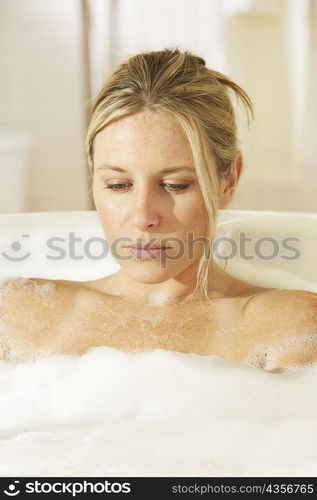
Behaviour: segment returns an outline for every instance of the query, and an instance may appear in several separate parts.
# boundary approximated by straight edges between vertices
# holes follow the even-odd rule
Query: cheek
[[[102,186],[96,184],[93,188],[93,195],[94,201],[96,208],[100,215],[106,217],[111,220],[112,217],[115,217],[118,212],[117,208],[116,200],[111,197]]]
[[[204,233],[206,229],[207,220],[207,216],[205,206],[200,202],[196,200],[191,201],[179,208],[175,214],[178,219],[182,224],[187,231],[192,231],[196,232],[200,234]]]
[[[105,233],[109,241],[116,237],[116,230],[121,227],[120,220],[120,208],[99,188],[95,188],[93,191],[93,195],[95,206],[97,211]]]

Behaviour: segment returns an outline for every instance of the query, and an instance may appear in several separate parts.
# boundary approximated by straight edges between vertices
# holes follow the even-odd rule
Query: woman
[[[218,209],[228,205],[237,186],[242,169],[242,155],[237,146],[236,126],[233,108],[228,93],[231,88],[253,116],[252,105],[248,96],[240,87],[225,76],[206,67],[203,59],[178,49],[138,54],[118,66],[99,93],[93,108],[86,138],[86,150],[92,182],[93,199],[102,223],[105,235],[121,268],[114,275],[88,282],[75,282],[59,280],[9,280],[2,285],[2,344],[4,357],[19,358],[54,352],[84,353],[92,346],[106,345],[129,351],[158,348],[205,355],[213,354],[233,362],[240,362],[277,372],[291,365],[314,363],[317,357],[316,339],[317,327],[317,294],[304,291],[261,288],[233,278],[217,265],[211,256]]]

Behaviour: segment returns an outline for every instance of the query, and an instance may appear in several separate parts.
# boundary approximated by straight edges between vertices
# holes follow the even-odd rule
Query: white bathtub
[[[316,392],[316,365],[278,375],[240,364],[229,363],[215,356],[203,356],[158,350],[133,355],[106,346],[90,349],[84,356],[62,355],[47,356],[33,362],[0,361],[0,476],[309,476],[315,476],[317,464],[317,413]],[[115,272],[119,267],[110,255],[100,260],[103,235],[97,215],[94,211],[0,215],[0,279],[14,276],[82,280],[97,278]],[[224,210],[220,214],[218,238],[225,236],[237,242],[242,231],[251,241],[246,253],[252,256],[252,249],[260,237],[275,239],[257,245],[267,257],[275,244],[280,256],[270,260],[257,257],[247,261],[237,256],[228,260],[227,271],[240,278],[259,285],[317,291],[317,214]],[[290,245],[298,251],[285,250],[282,239],[288,237],[298,238]],[[60,250],[52,250],[47,238],[64,238],[58,242]],[[69,243],[73,237],[78,238],[73,248],[76,259],[69,256]],[[222,252],[235,245],[230,240],[222,244]],[[62,249],[66,257],[55,260],[48,257],[60,255]],[[295,253],[299,258],[286,260]]]
[[[69,212],[52,212],[0,215],[0,278],[14,276],[80,280],[96,279],[113,273],[120,267],[109,253],[105,259],[101,241],[104,237],[97,213],[93,211],[71,211]],[[307,213],[258,211],[220,210],[218,238],[231,238],[239,245],[239,233],[245,233],[246,237],[252,240],[245,243],[246,255],[252,259],[242,259],[238,253],[228,261],[226,270],[237,277],[256,284],[275,287],[316,291],[317,275],[317,214]],[[288,244],[299,251],[299,258],[290,259],[296,252],[285,249],[283,238],[296,238]],[[227,256],[233,248],[232,243],[224,241],[224,246],[219,249]],[[79,239],[73,243],[75,259],[70,257],[69,244],[74,238]],[[63,238],[54,242],[54,246],[61,250],[56,252],[48,242],[50,238]],[[257,241],[260,252],[258,257],[254,251]],[[279,254],[274,258],[273,251],[276,247]],[[262,253],[266,258],[272,255],[272,259],[261,259]],[[268,238],[266,242],[259,242],[262,237]],[[224,259],[218,259],[219,263],[225,263]],[[61,256],[61,251],[65,251],[65,256]],[[274,237],[275,243],[269,241]]]

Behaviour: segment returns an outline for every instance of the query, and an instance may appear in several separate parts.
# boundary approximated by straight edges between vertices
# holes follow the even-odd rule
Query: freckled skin
[[[138,238],[146,242],[154,238],[155,242],[167,237],[172,238],[171,256],[177,252],[175,238],[183,244],[184,252],[180,258],[168,261],[164,268],[157,259],[143,261],[130,258],[129,251],[118,244],[121,269],[112,276],[86,282],[33,279],[10,287],[6,284],[1,287],[3,297],[0,303],[0,336],[1,356],[11,360],[58,352],[84,353],[92,346],[107,345],[127,351],[137,351],[156,348],[203,355],[213,354],[234,362],[240,362],[277,372],[285,367],[317,361],[316,337],[317,333],[317,294],[303,291],[279,290],[258,287],[232,277],[214,263],[211,269],[209,288],[209,300],[201,301],[195,288],[198,265],[202,250],[201,245],[194,246],[193,259],[189,259],[188,231],[198,238],[205,235],[207,218],[192,159],[190,148],[185,135],[177,124],[168,116],[146,111],[119,120],[104,128],[96,137],[94,145],[94,158],[89,160],[95,204],[108,242],[112,244],[122,237],[134,241]],[[241,153],[238,153],[233,163],[233,174],[227,181],[221,180],[219,189],[220,209],[227,206],[237,186],[242,167]],[[188,166],[190,170],[163,174],[160,170],[177,166]],[[121,171],[98,169],[105,163],[125,170]],[[169,188],[176,185],[187,185],[186,189],[178,191]],[[105,187],[114,185],[125,188],[118,192]],[[211,159],[210,168],[215,168],[215,161]],[[53,283],[53,288],[40,288]]]
[[[245,330],[244,325],[236,326],[237,322],[241,316],[241,309],[246,297],[217,298],[212,301],[201,301],[193,300],[186,302],[164,304],[160,306],[146,306],[130,299],[104,293],[78,283],[59,280],[54,280],[55,287],[45,296],[40,294],[40,287],[53,281],[36,279],[37,287],[21,285],[18,290],[8,295],[2,313],[10,332],[6,331],[6,339],[11,339],[11,358],[17,357],[26,358],[33,354],[49,352],[69,352],[83,354],[90,346],[107,345],[131,352],[157,348],[182,352],[194,352],[201,355],[217,354],[228,359],[237,360],[231,336],[239,334],[241,339]],[[15,315],[18,308],[21,314]]]
[[[173,120],[166,116],[155,113],[144,112],[122,119],[106,128],[97,135],[94,145],[94,159],[91,169],[93,176],[93,197],[108,241],[111,245],[117,239],[123,237],[133,241],[139,238],[143,241],[156,240],[163,238],[177,239],[180,243],[173,242],[175,253],[181,244],[187,249],[186,240],[188,232],[193,231],[195,239],[205,235],[207,219],[202,196],[198,185],[190,148],[185,135]],[[148,296],[153,291],[165,293],[170,297],[189,293],[193,287],[197,269],[197,263],[202,253],[202,246],[196,245],[194,249],[194,257],[191,261],[185,257],[167,261],[167,268],[163,270],[156,260],[143,262],[134,260],[117,259],[122,267],[116,278],[117,294]],[[192,172],[182,171],[161,175],[160,171],[166,167],[185,166],[192,168]],[[106,160],[107,164],[123,167],[128,172],[103,171],[98,169]],[[104,187],[115,183],[128,184],[128,188],[122,192],[112,192]],[[185,184],[189,186],[183,191],[169,190],[161,183],[177,185]],[[126,249],[121,249],[121,254],[125,257],[130,255]],[[172,250],[169,255],[175,255]]]
[[[135,352],[156,348],[202,355],[215,355],[232,362],[242,363],[276,373],[295,366],[313,364],[317,357],[317,294],[294,290],[253,290],[254,298],[244,310],[249,295],[244,293],[237,295],[237,287],[232,295],[218,296],[208,301],[201,302],[193,300],[187,302],[165,304],[159,307],[147,306],[131,299],[107,294],[77,282],[58,280],[33,280],[39,287],[16,286],[16,292],[11,291],[2,302],[1,317],[5,320],[0,326],[1,355],[3,359],[24,360],[51,353],[63,353],[84,354],[90,347],[106,345],[128,352]],[[40,286],[52,283],[56,286],[44,294],[40,292]],[[298,319],[287,323],[287,318],[296,308]],[[280,310],[274,315],[272,307],[279,303]],[[242,293],[241,281],[239,286]]]

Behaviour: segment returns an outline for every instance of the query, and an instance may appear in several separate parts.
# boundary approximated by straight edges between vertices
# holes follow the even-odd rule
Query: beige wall
[[[34,211],[77,209],[86,209],[86,177],[82,147],[84,123],[84,100],[80,2],[76,0],[0,0],[1,81],[0,104],[0,125],[20,128],[32,133],[33,143],[29,159],[30,175],[27,210]]]
[[[27,211],[88,209],[88,181],[83,146],[86,113],[88,106],[87,80],[94,97],[111,65],[131,53],[177,46],[191,51],[205,58],[209,66],[226,73],[247,91],[255,106],[255,122],[247,129],[246,115],[241,107],[237,107],[240,141],[244,159],[244,170],[239,187],[229,208],[304,211],[317,211],[317,170],[315,160],[316,153],[317,105],[315,88],[317,84],[316,47],[317,10],[315,0],[211,0],[199,0],[199,10],[195,0],[93,0],[87,0],[89,15],[85,18],[86,30],[90,27],[90,73],[88,73],[84,36],[81,0],[0,0],[0,125],[17,127],[32,134],[33,142],[29,159],[30,173]]]
[[[241,107],[236,106],[240,131],[241,145],[244,155],[244,170],[239,187],[229,208],[262,209],[266,210],[317,211],[317,171],[309,142],[313,140],[307,120],[310,119],[312,124],[313,100],[308,98],[312,74],[309,57],[309,43],[308,4],[282,0],[272,16],[255,13],[241,13],[227,18],[224,24],[224,39],[226,47],[226,72],[247,91],[252,100],[255,110],[255,119],[248,131],[246,125],[246,117]]]

